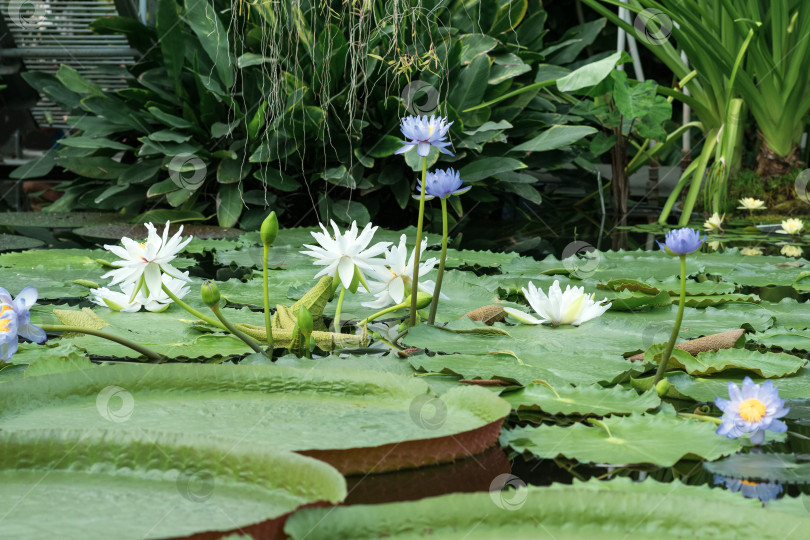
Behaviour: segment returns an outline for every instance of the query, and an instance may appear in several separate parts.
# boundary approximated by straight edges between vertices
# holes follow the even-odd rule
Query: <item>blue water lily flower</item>
[[[701,238],[700,232],[694,229],[688,228],[681,228],[670,231],[665,235],[665,243],[657,242],[660,248],[667,253],[671,252],[678,255],[686,255],[698,250],[705,240],[706,234]]]
[[[18,329],[16,313],[12,310],[10,306],[4,305],[0,305],[0,361],[9,361],[18,349]]]
[[[46,333],[41,328],[30,323],[30,308],[36,303],[38,296],[37,290],[30,286],[23,289],[16,298],[12,298],[11,294],[5,289],[0,286],[0,307],[3,311],[10,310],[16,314],[17,335],[27,339],[36,343],[42,343],[46,338]]]
[[[465,193],[470,190],[472,186],[466,186],[462,187],[462,181],[458,171],[448,167],[448,169],[427,173],[426,178],[426,190],[425,200],[430,200],[434,198],[439,198],[444,199],[454,195],[460,195]],[[422,182],[418,179],[417,194],[412,197],[419,200],[422,188]]]
[[[757,482],[743,479],[731,478],[720,475],[714,475],[713,482],[716,485],[725,485],[731,492],[740,492],[746,498],[756,498],[765,503],[776,498],[783,490],[783,486],[773,481],[761,482]]]
[[[755,445],[763,444],[766,430],[781,433],[787,430],[786,423],[777,419],[786,415],[790,408],[784,406],[784,400],[780,399],[777,390],[772,381],[768,380],[761,385],[754,384],[750,377],[745,376],[742,385],[742,390],[731,381],[728,386],[730,400],[715,397],[715,404],[723,411],[722,422],[715,433],[731,438],[735,438],[747,433],[751,433],[751,442]]]
[[[431,116],[409,116],[401,119],[400,129],[407,141],[400,141],[404,146],[395,152],[395,154],[403,154],[416,147],[418,156],[428,157],[431,145],[448,155],[454,155],[444,147],[452,144],[445,140],[448,131],[453,122],[448,123],[446,118]]]

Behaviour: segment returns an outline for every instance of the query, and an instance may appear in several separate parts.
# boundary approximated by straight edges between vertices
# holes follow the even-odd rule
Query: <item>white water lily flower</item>
[[[804,225],[802,220],[797,218],[789,218],[781,222],[782,229],[778,232],[784,233],[792,235],[796,235],[803,229]]]
[[[724,217],[715,212],[709,219],[704,222],[704,229],[708,231],[722,230],[722,224]]]
[[[369,277],[377,281],[369,282],[370,293],[375,295],[378,300],[362,303],[365,308],[380,309],[402,303],[407,295],[411,293],[415,253],[411,251],[410,258],[406,260],[408,253],[406,242],[406,235],[402,234],[398,245],[392,245],[385,253],[385,266],[374,267],[370,272]],[[419,279],[417,287],[425,293],[433,294],[435,282],[421,279],[427,274],[439,263],[438,259],[430,258],[423,262],[420,262],[418,271]],[[421,248],[423,254],[426,248],[428,240],[424,237]],[[440,296],[445,299],[450,299],[445,296]]]
[[[315,232],[311,233],[319,245],[318,246],[303,244],[310,250],[299,252],[317,259],[312,264],[326,266],[313,277],[317,278],[326,275],[337,275],[346,290],[350,287],[354,277],[356,267],[363,277],[363,272],[371,272],[384,264],[384,260],[375,257],[383,253],[391,242],[379,242],[367,249],[378,227],[367,224],[359,235],[356,221],[353,221],[351,227],[342,236],[334,221],[330,221],[335,235],[334,240],[321,222],[322,233]]]
[[[568,284],[564,292],[560,288],[559,281],[555,280],[549,290],[548,296],[541,290],[536,288],[531,281],[528,285],[528,289],[522,288],[524,296],[532,308],[542,319],[538,319],[515,308],[504,307],[506,312],[522,322],[530,324],[538,324],[549,322],[555,327],[564,324],[578,326],[584,322],[600,316],[608,310],[611,304],[606,299],[596,302],[593,294],[586,294],[583,287],[572,287]]]
[[[739,202],[741,206],[737,207],[738,209],[753,210],[757,210],[766,209],[764,201],[750,197],[739,199]]]
[[[787,244],[781,247],[780,254],[790,257],[801,257],[803,254],[803,249],[799,246]]]
[[[720,249],[721,245],[720,241],[716,241],[707,242],[707,245],[714,251],[716,251]]]
[[[104,245],[104,248],[110,251],[123,260],[115,261],[111,265],[121,267],[103,275],[102,278],[113,277],[110,286],[118,284],[134,284],[132,291],[140,291],[142,286],[146,288],[146,294],[151,295],[161,290],[162,271],[174,278],[189,281],[191,280],[170,264],[192,239],[191,236],[184,240],[181,236],[183,226],[169,239],[168,235],[170,222],[167,222],[161,239],[152,223],[145,223],[149,235],[145,242],[139,243],[127,237],[123,237],[121,241],[123,246]]]
[[[134,295],[131,301],[136,283],[125,283],[120,286],[122,292],[113,291],[105,287],[91,290],[91,300],[98,305],[107,307],[115,311],[136,312],[143,308],[151,312],[163,312],[173,301],[161,288],[149,295],[144,294],[143,288]],[[163,274],[162,282],[177,298],[182,298],[191,290],[186,284],[189,280],[187,271],[181,275],[181,279],[171,277],[167,274]]]
[[[756,247],[742,247],[740,250],[740,254],[747,256],[754,256],[761,255],[764,253],[763,252],[760,248]]]

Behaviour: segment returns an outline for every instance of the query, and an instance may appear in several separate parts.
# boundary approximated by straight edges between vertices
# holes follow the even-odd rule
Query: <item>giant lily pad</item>
[[[525,410],[533,411],[540,410],[548,414],[579,415],[595,415],[602,416],[614,414],[641,414],[660,405],[660,398],[653,392],[638,393],[632,390],[625,390],[618,386],[606,388],[596,385],[592,386],[562,387],[553,389],[540,384],[530,384],[523,389],[502,395],[519,413]]]
[[[42,241],[37,239],[18,235],[0,234],[0,252],[6,251],[25,250],[36,248],[45,244]]]
[[[800,350],[805,351],[810,350],[810,330],[806,329],[798,330],[782,328],[772,328],[752,335],[751,339],[756,342],[767,347],[777,347],[786,350]]]
[[[241,445],[207,435],[195,436],[148,432],[52,430],[0,431],[0,496],[7,507],[3,520],[3,536],[18,538],[171,538],[209,531],[225,532],[243,528],[272,537],[283,524],[283,517],[301,506],[321,501],[336,503],[346,496],[345,481],[335,469],[319,461],[259,444]]]
[[[111,224],[93,225],[74,230],[75,234],[95,240],[119,240],[123,237],[128,237],[138,239],[147,237],[148,232],[144,224],[138,224],[115,223]],[[205,225],[187,224],[171,224],[169,232],[170,236],[178,232],[181,225],[183,226],[183,236],[191,236],[202,239],[235,239],[244,234],[241,230],[233,228],[227,228]],[[166,224],[155,224],[161,234]]]
[[[556,484],[549,487],[521,487],[516,491],[491,491],[487,493],[455,494],[402,503],[304,509],[297,512],[286,522],[285,531],[295,540],[333,540],[375,538],[399,540],[427,537],[438,540],[481,540],[493,538],[552,538],[574,540],[606,539],[611,540],[625,539],[633,535],[667,539],[690,538],[701,539],[718,538],[718,530],[727,538],[761,540],[804,539],[810,518],[806,513],[790,513],[761,508],[758,501],[743,498],[731,493],[702,486],[688,486],[679,482],[659,483],[648,480],[639,484],[620,478],[609,482],[592,481],[571,486]],[[523,481],[516,477],[504,475],[508,486],[524,486]]]
[[[104,224],[123,221],[125,216],[114,213],[68,212],[61,213],[53,212],[0,212],[0,225],[14,227],[36,227],[59,228],[75,228],[87,226],[93,224]]]
[[[669,367],[679,367],[684,369],[691,375],[710,375],[730,369],[738,369],[752,372],[764,378],[782,377],[796,373],[807,361],[787,353],[760,352],[733,348],[714,351],[700,352],[695,356],[684,350],[675,348],[671,357]],[[657,364],[660,360],[661,356],[667,344],[659,344],[647,351],[645,358]]]
[[[102,428],[113,431],[155,431],[230,438],[239,448],[263,443],[279,450],[293,450],[331,463],[345,474],[386,471],[451,461],[484,450],[496,442],[502,420],[510,411],[509,405],[490,391],[475,387],[458,387],[437,398],[428,392],[427,384],[417,379],[378,372],[321,369],[317,371],[274,366],[178,365],[121,365],[49,376],[33,377],[0,387],[0,422],[7,433],[35,426],[43,428]],[[110,388],[114,395],[129,396],[123,405],[110,400]]]
[[[694,377],[683,373],[667,374],[668,381],[678,392],[696,401],[713,402],[716,396],[728,399],[728,383],[732,382],[741,386],[744,375],[701,377]],[[805,399],[810,393],[810,369],[801,367],[794,375],[773,380],[773,384],[778,390],[781,398],[790,399]],[[755,376],[750,378],[759,385],[766,380]]]
[[[671,406],[656,414],[633,415],[629,417],[611,417],[603,419],[599,426],[587,426],[579,422],[569,427],[548,426],[534,427],[518,427],[504,432],[501,438],[502,444],[510,446],[517,451],[533,455],[540,458],[555,458],[560,455],[583,462],[618,464],[650,464],[668,467],[685,458],[713,460],[735,452],[742,448],[742,441],[718,437],[713,423],[683,418],[676,415]]]

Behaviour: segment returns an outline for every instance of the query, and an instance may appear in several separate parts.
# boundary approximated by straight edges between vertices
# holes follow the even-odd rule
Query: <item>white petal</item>
[[[508,307],[503,307],[504,311],[522,323],[536,325],[541,324],[546,321],[537,319],[531,315],[516,309]]]

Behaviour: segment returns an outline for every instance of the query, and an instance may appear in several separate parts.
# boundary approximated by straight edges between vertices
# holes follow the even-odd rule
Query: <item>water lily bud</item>
[[[304,337],[306,342],[308,340],[313,331],[313,322],[312,317],[309,311],[306,307],[302,305],[299,311],[298,318],[298,326],[299,330]]]
[[[664,397],[670,389],[671,385],[668,380],[669,379],[664,378],[657,383],[655,387],[656,391],[660,397]]]
[[[201,297],[204,303],[210,308],[214,309],[219,307],[220,297],[221,299],[220,293],[216,284],[208,280],[205,280],[201,287]]]
[[[419,291],[417,294],[417,309],[422,309],[430,305],[433,296],[425,292]]]
[[[275,212],[271,211],[262,224],[260,231],[260,235],[263,245],[268,246],[272,245],[277,236],[279,227],[277,217]]]

